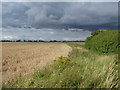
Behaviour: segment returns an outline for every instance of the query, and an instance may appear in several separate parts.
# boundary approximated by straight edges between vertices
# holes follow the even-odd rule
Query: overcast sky
[[[90,34],[93,30],[100,30],[102,29],[115,30],[117,29],[118,19],[118,3],[116,2],[88,2],[85,3],[81,2],[75,2],[77,3],[71,2],[50,2],[35,2],[37,3],[29,2],[11,2],[13,3],[8,2],[4,3],[2,3],[2,25],[3,39],[10,39],[14,40],[14,39],[39,40],[85,40]]]

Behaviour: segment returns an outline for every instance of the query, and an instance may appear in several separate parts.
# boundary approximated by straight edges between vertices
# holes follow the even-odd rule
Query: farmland
[[[21,42],[23,43],[3,43],[3,82],[9,81],[7,80],[11,78],[18,77],[12,82],[7,82],[9,83],[3,85],[4,88],[8,87],[13,88],[117,88],[118,86],[118,72],[117,67],[118,69],[117,62],[117,54],[104,55],[100,55],[95,52],[89,50],[84,47],[84,43],[77,42],[77,43],[49,43],[25,43]],[[47,64],[52,63],[51,66]],[[29,73],[28,74],[24,76],[25,73]],[[32,73],[35,69],[36,72]],[[6,70],[4,69],[9,68]],[[40,68],[43,67],[42,69]]]
[[[48,67],[52,61],[53,60],[60,56],[64,56],[67,57],[69,52],[71,51],[71,48],[67,45],[63,43],[41,43],[43,42],[39,43],[22,42],[6,42],[2,43],[2,62],[3,60],[2,65],[3,84],[7,84],[6,83],[14,81],[17,78],[15,77],[23,76],[29,74],[31,74],[44,67],[47,65]]]

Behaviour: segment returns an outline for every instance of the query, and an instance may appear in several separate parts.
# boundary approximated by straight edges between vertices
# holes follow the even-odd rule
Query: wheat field
[[[37,43],[27,42],[4,42],[6,43],[2,43],[2,74],[3,84],[7,84],[9,82],[14,81],[16,77],[18,77],[22,75],[32,74],[33,73],[39,69],[40,69],[46,66],[46,65],[50,65],[52,61],[53,60],[60,56],[64,56],[67,57],[69,53],[72,49],[67,45],[63,43],[53,43],[41,42]]]

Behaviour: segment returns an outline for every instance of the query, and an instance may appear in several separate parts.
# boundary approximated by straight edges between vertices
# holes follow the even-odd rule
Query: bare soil
[[[12,81],[16,79],[16,77],[18,77],[22,75],[25,75],[33,73],[42,68],[46,66],[51,64],[53,60],[59,57],[59,56],[63,56],[67,57],[69,53],[72,49],[67,45],[63,43],[57,43],[59,42],[53,43],[49,43],[39,42],[35,43],[29,42],[6,42],[2,43],[2,74],[3,84],[7,84],[7,83]]]

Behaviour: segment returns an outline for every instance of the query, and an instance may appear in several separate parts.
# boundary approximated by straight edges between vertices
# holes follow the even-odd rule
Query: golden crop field
[[[47,65],[50,65],[52,61],[53,60],[60,56],[64,56],[67,57],[69,53],[72,49],[67,45],[63,43],[49,43],[45,42],[47,43],[41,42],[37,43],[25,42],[5,42],[3,43],[2,44],[2,73],[3,83],[5,84],[12,81],[13,80],[17,77],[21,75],[25,75],[33,73],[39,69]]]

